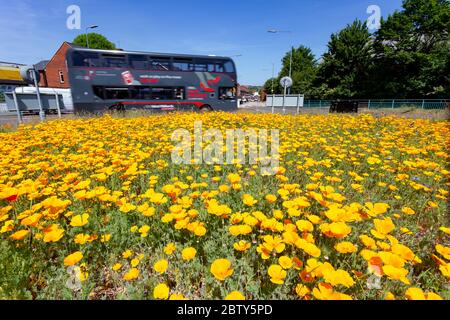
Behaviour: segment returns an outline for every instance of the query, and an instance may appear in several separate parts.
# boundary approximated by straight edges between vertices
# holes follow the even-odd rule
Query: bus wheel
[[[212,112],[213,110],[211,106],[207,105],[204,105],[199,108],[199,112],[203,113]]]

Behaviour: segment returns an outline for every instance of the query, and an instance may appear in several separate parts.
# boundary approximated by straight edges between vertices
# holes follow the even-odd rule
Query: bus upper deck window
[[[171,62],[170,58],[156,57],[155,57],[151,59],[150,68],[151,70],[156,71],[170,71],[171,69]]]
[[[216,72],[222,73],[225,72],[224,66],[223,63],[218,63],[214,66],[216,67]]]
[[[186,59],[174,59],[173,62],[172,67],[173,65],[173,71],[192,71],[193,69],[193,64],[192,60]]]
[[[226,61],[224,65],[225,71],[225,72],[230,73],[234,73],[235,71],[234,65],[231,61],[227,61],[227,63]]]
[[[101,61],[98,55],[99,54],[88,52],[75,51],[72,55],[72,60],[73,66],[78,67],[100,67],[101,65]]]
[[[128,67],[128,65],[126,61],[126,57],[123,55],[103,55],[103,67],[114,68],[124,68]]]
[[[200,72],[208,72],[208,64],[203,62],[196,62],[195,65],[195,71]]]
[[[129,61],[131,68],[139,70],[145,70],[149,69],[149,61],[147,56],[141,55],[130,55],[129,57]]]

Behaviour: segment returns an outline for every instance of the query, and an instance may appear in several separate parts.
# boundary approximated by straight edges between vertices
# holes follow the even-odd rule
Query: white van
[[[64,106],[61,106],[62,111],[73,112],[73,103],[71,91],[70,89],[50,88],[45,87],[39,88],[40,93],[45,94],[58,94],[62,96]],[[15,90],[16,93],[28,93],[28,94],[32,93],[36,94],[36,88],[32,86],[26,86],[22,87],[16,87]]]

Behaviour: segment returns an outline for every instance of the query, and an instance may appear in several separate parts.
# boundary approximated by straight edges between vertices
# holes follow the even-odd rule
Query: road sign
[[[285,88],[289,88],[292,87],[293,83],[293,82],[292,78],[288,77],[283,77],[280,81],[281,86]]]

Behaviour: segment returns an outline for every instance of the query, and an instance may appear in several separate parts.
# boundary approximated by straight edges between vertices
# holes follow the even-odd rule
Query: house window
[[[59,71],[59,77],[60,83],[64,83],[65,81],[64,77],[64,73],[61,71]]]

